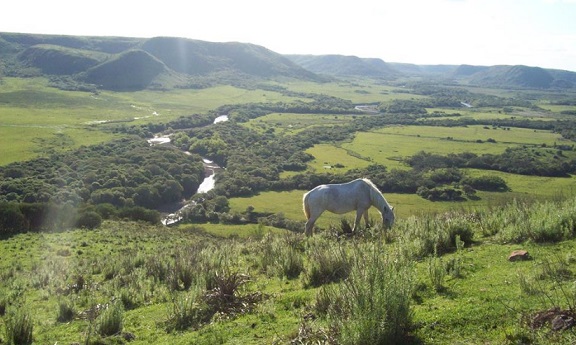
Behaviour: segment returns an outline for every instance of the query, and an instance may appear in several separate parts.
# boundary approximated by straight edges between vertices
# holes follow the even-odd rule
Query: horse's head
[[[384,227],[389,229],[390,228],[392,227],[394,222],[395,218],[393,210],[395,208],[391,207],[386,207],[384,212],[382,215]]]

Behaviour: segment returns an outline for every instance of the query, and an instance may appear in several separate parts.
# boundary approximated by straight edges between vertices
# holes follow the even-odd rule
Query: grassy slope
[[[0,265],[0,291],[14,303],[22,303],[33,312],[35,342],[40,343],[60,343],[85,342],[90,323],[81,317],[66,323],[56,322],[59,301],[72,300],[78,313],[96,304],[108,303],[114,295],[118,298],[123,281],[130,285],[130,274],[121,270],[130,262],[147,262],[153,257],[164,258],[199,241],[207,241],[207,236],[188,226],[173,228],[153,227],[142,224],[108,222],[100,229],[89,231],[78,230],[47,234],[22,234],[0,241],[3,259]],[[429,272],[430,258],[415,262],[417,288],[412,304],[416,328],[412,333],[425,344],[471,343],[499,344],[506,343],[506,337],[526,333],[519,321],[520,316],[551,307],[543,294],[527,294],[520,283],[521,276],[536,284],[547,286],[548,282],[537,278],[544,273],[544,262],[565,261],[567,270],[575,274],[576,264],[573,254],[576,249],[576,240],[566,241],[552,246],[532,244],[517,245],[495,244],[488,238],[477,238],[478,242],[471,247],[441,257],[442,264],[455,261],[461,271],[459,277],[445,276],[440,293],[432,289]],[[255,344],[286,343],[296,335],[305,315],[313,312],[317,289],[303,289],[304,273],[299,279],[289,280],[266,276],[256,268],[262,254],[257,250],[260,236],[269,230],[257,230],[253,226],[207,226],[211,234],[252,233],[256,241],[215,239],[222,245],[230,247],[233,265],[251,276],[251,282],[241,291],[260,291],[269,297],[249,313],[231,318],[221,318],[199,329],[169,333],[162,327],[173,306],[171,298],[187,295],[184,291],[171,295],[164,284],[141,278],[139,285],[145,291],[154,285],[153,293],[145,293],[148,302],[124,313],[124,331],[134,334],[137,338],[130,344],[190,344]],[[511,251],[522,248],[532,253],[533,261],[510,263],[506,258]],[[88,285],[80,292],[66,295],[61,292],[73,284],[81,274]],[[327,327],[324,319],[308,322],[314,328]],[[112,280],[104,276],[113,266],[117,275]],[[564,306],[565,301],[561,296],[554,295],[556,304]],[[555,343],[559,340],[542,338],[541,344]],[[308,244],[311,250],[319,244],[312,241]],[[0,340],[5,334],[0,323]],[[144,292],[138,292],[132,297],[137,298]]]

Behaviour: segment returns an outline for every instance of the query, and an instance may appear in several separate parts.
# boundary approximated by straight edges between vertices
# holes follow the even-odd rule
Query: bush
[[[24,232],[28,230],[28,223],[25,217],[20,210],[19,206],[15,203],[0,203],[0,234],[8,234],[20,232]]]
[[[477,190],[488,191],[505,191],[510,190],[505,181],[505,180],[498,176],[483,175],[478,177],[470,177],[463,180],[462,183],[470,186]]]
[[[83,213],[81,213],[76,222],[76,226],[80,228],[93,229],[100,227],[102,223],[102,217],[96,212],[92,211],[88,211]]]

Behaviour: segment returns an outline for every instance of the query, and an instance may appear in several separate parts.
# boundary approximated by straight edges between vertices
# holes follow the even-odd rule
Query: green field
[[[198,90],[146,91],[120,93],[105,91],[94,94],[87,92],[64,91],[48,86],[48,81],[43,78],[32,78],[26,79],[5,77],[0,82],[0,146],[3,150],[0,160],[0,165],[41,156],[48,149],[67,149],[109,141],[116,136],[93,129],[104,128],[107,122],[121,121],[130,124],[141,124],[170,121],[182,116],[208,112],[222,105],[240,103],[289,101],[296,98],[287,97],[273,91],[249,90],[228,86],[220,86]],[[61,141],[61,136],[66,136],[69,140]],[[50,142],[56,142],[56,145],[49,145]]]
[[[275,134],[282,135],[288,135],[295,134],[307,128],[318,126],[339,125],[348,123],[359,116],[357,115],[333,115],[311,114],[296,114],[272,113],[250,121],[244,124],[244,126],[262,133],[273,128]]]

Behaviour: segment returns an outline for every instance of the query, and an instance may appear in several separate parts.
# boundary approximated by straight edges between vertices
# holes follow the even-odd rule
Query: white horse
[[[390,228],[394,222],[394,216],[393,209],[375,185],[369,179],[357,179],[350,182],[341,184],[333,184],[319,185],[303,195],[303,206],[305,215],[307,219],[305,230],[306,236],[311,236],[315,222],[325,210],[338,214],[341,214],[356,210],[356,217],[352,231],[354,232],[363,214],[367,227],[368,225],[368,209],[372,206],[376,207],[381,214],[383,223],[385,227]]]

